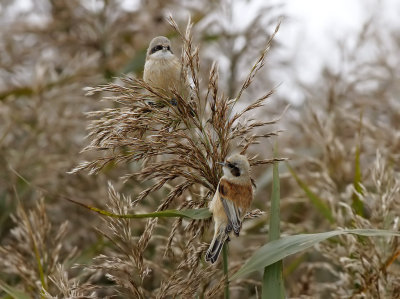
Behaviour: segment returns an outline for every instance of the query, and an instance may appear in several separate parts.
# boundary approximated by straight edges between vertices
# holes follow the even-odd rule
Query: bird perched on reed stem
[[[176,105],[176,98],[172,91],[175,90],[185,101],[189,95],[189,88],[187,80],[182,72],[182,66],[178,58],[173,53],[171,47],[171,43],[169,39],[163,36],[159,36],[152,39],[147,50],[146,60],[144,68],[143,80],[152,87],[165,90],[166,95],[170,98],[171,104]]]
[[[223,164],[222,162],[224,175],[220,179],[215,195],[210,203],[209,208],[213,215],[214,225],[214,236],[205,257],[206,261],[213,263],[217,260],[223,245],[225,241],[229,240],[229,235],[232,230],[237,237],[240,233],[242,221],[251,204],[253,197],[253,191],[250,173],[250,165],[247,159],[244,155],[235,154],[227,159]]]

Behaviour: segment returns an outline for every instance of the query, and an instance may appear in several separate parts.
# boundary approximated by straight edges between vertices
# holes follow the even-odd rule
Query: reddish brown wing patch
[[[219,187],[219,191],[221,195],[226,196],[228,191],[227,187],[226,189],[225,186],[227,184],[223,183],[226,181],[222,180],[221,179]]]
[[[253,196],[253,192],[252,187],[250,182],[245,185],[236,184],[232,183],[225,179],[221,179],[219,186],[219,191],[222,196],[232,201],[239,207],[244,208],[246,211],[250,205]]]

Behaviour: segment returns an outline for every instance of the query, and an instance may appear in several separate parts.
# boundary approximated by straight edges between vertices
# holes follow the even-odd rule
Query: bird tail
[[[222,248],[225,241],[230,241],[229,236],[226,229],[222,227],[220,227],[217,232],[216,232],[207,252],[206,251],[205,260],[208,262],[214,263],[216,262],[218,258]]]

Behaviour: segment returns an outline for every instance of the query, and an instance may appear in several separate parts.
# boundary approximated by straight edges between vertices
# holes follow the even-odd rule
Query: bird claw
[[[231,232],[232,230],[232,225],[230,224],[228,224],[225,229],[225,233],[227,234]]]
[[[237,236],[239,236],[240,232],[241,226],[237,226],[239,227],[233,227],[234,234]]]

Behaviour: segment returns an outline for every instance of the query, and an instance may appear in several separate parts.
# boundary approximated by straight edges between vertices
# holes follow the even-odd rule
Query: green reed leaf
[[[283,278],[283,265],[282,260],[277,261],[277,262],[265,267],[262,285],[262,299],[273,298],[284,298],[285,294]],[[271,206],[269,232],[269,241],[278,240],[280,237],[280,192],[279,169],[279,165],[277,161],[273,165],[273,179],[271,201]],[[275,156],[277,155],[275,151]]]
[[[302,181],[294,170],[288,163],[285,164],[298,184],[303,190],[304,191],[311,202],[316,208],[330,223],[334,223],[336,221],[335,220],[329,207],[320,197],[313,192],[311,190],[304,181]]]
[[[13,298],[22,299],[27,299],[31,298],[29,295],[18,289],[9,285],[3,281],[1,279],[0,282],[0,289],[4,291],[6,293]]]
[[[313,246],[318,243],[335,236],[346,234],[352,234],[370,237],[376,236],[385,237],[394,237],[392,236],[400,237],[400,232],[386,230],[368,229],[350,229],[348,230],[336,230],[327,232],[311,234],[302,234],[284,237],[270,242],[258,249],[252,256],[235,274],[231,276],[231,280],[240,278],[255,271],[261,271],[263,268],[283,259],[288,256],[295,254]]]
[[[85,203],[78,202],[69,198],[65,198],[69,201],[84,207],[97,213],[105,216],[117,218],[161,218],[180,217],[193,219],[197,220],[204,219],[211,217],[211,213],[208,208],[193,209],[179,210],[172,210],[174,209],[168,210],[148,213],[138,214],[122,214],[124,215],[117,214],[84,204]]]

